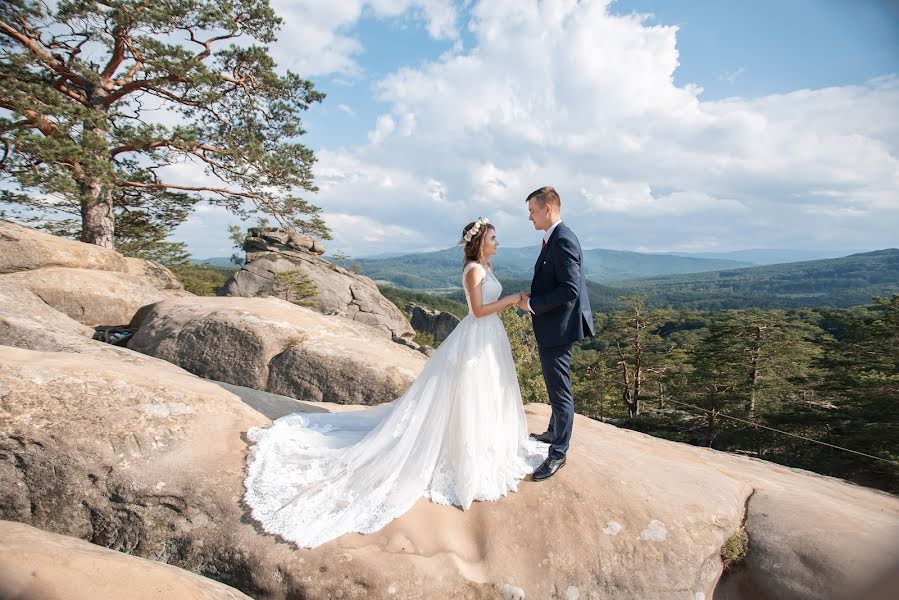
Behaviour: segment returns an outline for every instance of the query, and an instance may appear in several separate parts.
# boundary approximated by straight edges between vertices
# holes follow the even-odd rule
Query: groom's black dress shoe
[[[554,475],[560,468],[566,464],[566,457],[556,458],[548,457],[533,473],[532,477],[534,481],[540,481],[548,478]]]
[[[544,443],[552,443],[552,438],[549,432],[545,432],[541,434],[531,433],[529,437],[531,438]]]

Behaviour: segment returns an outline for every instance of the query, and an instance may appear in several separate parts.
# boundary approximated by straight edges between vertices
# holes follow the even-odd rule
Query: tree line
[[[899,294],[887,299],[875,298],[871,305],[846,309],[827,308],[784,310],[743,309],[708,312],[649,308],[638,295],[621,299],[627,309],[594,315],[598,334],[575,345],[571,380],[578,414],[673,440],[735,452],[846,479],[897,493],[899,486]],[[506,311],[503,316],[515,356],[524,402],[547,402],[529,317]],[[822,442],[878,458],[870,458],[803,439]]]

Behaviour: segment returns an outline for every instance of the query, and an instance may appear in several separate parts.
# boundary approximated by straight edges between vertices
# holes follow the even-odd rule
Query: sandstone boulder
[[[258,297],[275,296],[291,299],[289,291],[275,279],[279,274],[297,272],[309,279],[316,293],[303,299],[323,314],[341,316],[373,327],[389,338],[398,337],[412,339],[415,333],[403,313],[381,294],[374,282],[366,277],[330,263],[318,255],[325,250],[314,245],[313,241],[283,230],[267,230],[251,229],[245,245],[247,263],[217,292],[222,296]]]
[[[522,481],[519,491],[497,501],[475,503],[470,511],[420,501],[406,514],[372,535],[347,535],[313,550],[300,550],[256,529],[240,502],[247,447],[241,437],[250,426],[266,424],[267,419],[228,391],[169,366],[155,371],[117,361],[67,353],[40,353],[0,346],[0,516],[132,554],[173,564],[238,588],[254,598],[656,598],[694,600],[713,596],[720,571],[719,547],[744,521],[750,537],[749,581],[770,598],[832,598],[861,589],[898,561],[899,499],[836,480],[758,461],[670,442],[577,417],[568,465],[548,482]],[[526,406],[531,431],[545,426],[549,413],[547,406]],[[291,399],[266,400],[263,392],[247,391],[259,406],[280,406]],[[329,405],[296,403],[319,411]]]
[[[119,600],[124,597],[134,600],[250,600],[248,596],[228,586],[175,567],[110,550],[75,538],[47,532],[19,523],[0,520],[0,597],[49,600]]]
[[[438,344],[444,341],[460,322],[459,318],[448,312],[432,310],[412,303],[408,303],[405,308],[410,315],[411,326],[418,332],[423,332],[432,335],[436,343]]]
[[[150,284],[127,273],[89,269],[57,267],[45,267],[38,269],[0,275],[2,281],[29,290],[54,309],[85,325],[126,325],[140,307],[162,300],[166,297]]]
[[[406,390],[425,362],[422,354],[387,340],[370,327],[346,319],[323,316],[318,312],[275,298],[190,297],[168,300],[149,307],[139,315],[140,326],[128,345],[130,349],[166,360],[202,377],[307,400],[325,401],[343,404],[375,404],[394,400]]]
[[[32,292],[8,281],[0,275],[0,346],[10,346],[39,351],[81,353],[106,356],[113,359],[157,368],[161,365],[173,369],[178,369],[162,360],[93,340],[96,330],[80,323],[52,308]]]
[[[129,257],[124,257],[126,268],[126,272],[131,275],[143,280],[159,290],[173,290],[184,291],[184,286],[170,270],[159,262],[155,261]]]
[[[122,272],[126,271],[125,259],[115,251],[97,246],[59,237],[9,221],[0,220],[0,274],[37,269],[47,267],[65,267]]]
[[[66,315],[52,308],[37,295],[17,283],[7,280],[5,276],[0,276],[0,345],[4,345],[44,351],[76,351],[89,342],[94,330],[72,319]]]

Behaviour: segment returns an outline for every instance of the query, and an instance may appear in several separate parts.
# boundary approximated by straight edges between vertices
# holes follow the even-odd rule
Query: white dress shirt
[[[553,230],[562,222],[561,218],[560,220],[552,224],[544,233],[543,238],[543,242],[548,242]],[[531,309],[530,302],[530,298],[528,298],[527,307],[528,305],[528,310],[532,315],[535,312]]]

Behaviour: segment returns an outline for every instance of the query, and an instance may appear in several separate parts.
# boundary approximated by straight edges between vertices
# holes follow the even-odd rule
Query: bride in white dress
[[[494,227],[483,217],[465,227],[462,242],[466,257],[463,278],[469,313],[436,350],[405,394],[393,401],[370,409],[340,413],[295,413],[276,420],[269,428],[251,428],[247,437],[255,443],[248,458],[245,500],[264,529],[304,547],[315,547],[349,532],[368,533],[377,531],[425,497],[434,502],[459,506],[467,510],[473,501],[493,501],[517,489],[517,483],[544,460],[547,446],[529,439],[521,397],[509,341],[498,313],[517,304],[520,294],[500,298],[502,288],[492,272],[490,260],[498,248]]]

